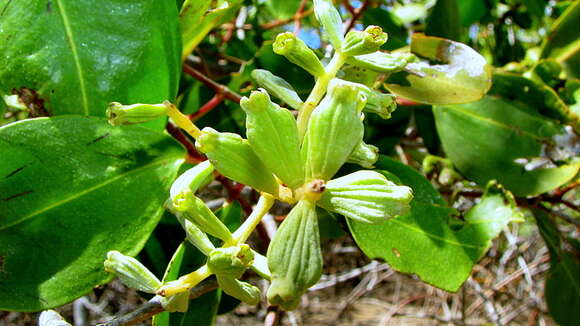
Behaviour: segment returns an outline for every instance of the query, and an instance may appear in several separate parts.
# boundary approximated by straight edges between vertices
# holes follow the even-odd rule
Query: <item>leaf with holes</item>
[[[35,311],[62,305],[90,291],[93,287],[110,279],[110,275],[104,272],[103,263],[108,250],[117,250],[129,255],[138,253],[161,216],[163,204],[168,195],[169,188],[185,155],[181,146],[165,134],[134,126],[113,127],[98,118],[70,117],[43,118],[21,121],[0,128],[0,243],[0,310]]]
[[[115,101],[125,103],[159,103],[164,100],[171,99],[176,95],[180,68],[180,40],[177,22],[177,9],[174,1],[153,0],[100,1],[80,0],[15,0],[1,2],[0,8],[0,94],[18,93],[25,102],[39,110],[38,115],[48,114],[53,115],[72,114],[104,116],[108,102]]]
[[[459,230],[452,228],[449,223],[455,210],[445,207],[444,201],[428,180],[412,168],[383,156],[376,164],[378,169],[387,171],[387,177],[394,175],[400,183],[412,187],[415,198],[411,203],[411,213],[393,218],[382,224],[371,225],[347,219],[349,227],[357,244],[367,256],[386,260],[393,268],[401,272],[417,274],[423,281],[448,291],[456,291],[470,274],[474,265],[490,247],[492,239],[496,237],[505,225],[517,216],[514,211],[515,205],[510,195],[493,185],[488,188],[480,203],[473,207],[465,216],[466,221]]]

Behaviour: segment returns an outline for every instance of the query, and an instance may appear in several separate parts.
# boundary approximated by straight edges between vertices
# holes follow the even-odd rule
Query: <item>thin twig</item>
[[[299,20],[303,19],[303,18],[308,16],[313,13],[313,8],[308,10],[300,13],[290,18],[281,20],[276,20],[261,25],[260,27],[265,30],[271,29],[285,25],[290,23],[298,19]]]
[[[369,6],[371,1],[369,0],[365,0],[367,1],[364,1],[361,7],[352,11],[352,16],[350,20],[348,21],[347,25],[346,32],[350,31],[354,26],[357,20],[361,17],[364,12],[368,7]]]
[[[187,64],[183,64],[183,71],[201,82],[205,85],[213,90],[217,94],[223,94],[224,97],[234,102],[239,103],[241,99],[240,95],[229,89],[229,88],[214,81],[202,73],[198,70],[192,67]]]
[[[300,28],[302,16],[301,15],[304,11],[306,3],[309,1],[307,0],[301,0],[301,1],[297,10],[294,16],[294,34],[298,34]]]

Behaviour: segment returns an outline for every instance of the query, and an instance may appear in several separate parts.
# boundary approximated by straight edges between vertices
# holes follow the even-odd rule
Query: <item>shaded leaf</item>
[[[545,289],[546,300],[550,313],[555,321],[559,324],[565,326],[571,326],[580,324],[580,316],[576,311],[580,304],[580,260],[571,252],[565,250],[561,243],[560,234],[556,227],[545,212],[538,210],[534,210],[534,215],[541,234],[545,241],[550,253],[550,258],[551,266],[546,278]]]
[[[467,27],[476,22],[489,13],[490,9],[489,4],[487,0],[471,0],[469,1],[458,1],[458,5],[461,22],[462,26]]]
[[[287,19],[292,18],[297,11],[300,4],[300,0],[268,0],[265,2],[272,15],[278,19]]]
[[[461,36],[462,28],[459,15],[459,8],[457,0],[437,0],[436,4],[432,10],[427,20],[427,26],[426,24],[425,34],[431,36],[435,36],[449,39],[455,41],[461,41]]]
[[[106,282],[111,276],[104,271],[103,262],[108,251],[118,250],[128,255],[135,255],[142,247],[161,216],[163,203],[184,155],[183,149],[168,136],[139,127],[112,127],[103,120],[81,117],[56,117],[21,121],[0,128],[0,256],[3,262],[0,275],[0,310],[34,311],[62,305],[88,292],[96,285]]]
[[[580,38],[578,32],[578,21],[580,21],[580,2],[575,2],[563,13],[553,25],[552,28],[542,49],[541,58],[552,58],[561,63],[569,77],[574,78],[580,78]]]
[[[377,164],[377,168],[385,170],[395,175],[402,183],[413,188],[415,197],[411,204],[411,213],[393,218],[382,224],[370,225],[347,219],[349,227],[357,244],[367,256],[386,260],[393,268],[401,272],[417,274],[423,281],[448,291],[456,291],[470,274],[473,266],[481,258],[491,245],[491,240],[497,236],[503,227],[513,219],[515,205],[508,194],[494,186],[490,186],[479,204],[475,206],[465,216],[466,224],[458,231],[454,231],[449,224],[450,215],[454,213],[453,209],[445,207],[443,200],[427,179],[410,167],[383,156]]]
[[[142,0],[120,1],[39,0],[21,1],[4,1],[0,9],[0,65],[0,93],[7,94],[26,88],[35,92],[51,115],[72,114],[103,116],[108,103],[114,101],[125,103],[158,103],[176,96],[180,68],[179,63],[180,45],[175,2]]]
[[[405,71],[392,74],[385,82],[385,87],[394,94],[414,101],[431,104],[451,104],[464,103],[478,100],[488,91],[491,85],[491,68],[486,62],[484,58],[471,48],[464,44],[436,37],[425,36],[421,34],[413,34],[411,45],[411,52],[423,59],[417,62],[412,62],[406,65]]]

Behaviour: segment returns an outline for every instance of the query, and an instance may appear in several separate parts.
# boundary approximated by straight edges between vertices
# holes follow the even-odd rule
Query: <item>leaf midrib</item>
[[[56,1],[64,27],[67,40],[71,49],[72,55],[79,82],[79,86],[82,100],[83,107],[85,115],[89,116],[89,110],[88,101],[83,69],[81,65],[80,58],[77,49],[67,12],[62,0],[56,0]]]
[[[125,172],[114,177],[97,184],[82,191],[74,193],[74,194],[61,200],[46,206],[10,223],[3,226],[0,226],[0,230],[8,228],[15,225],[23,222],[34,217],[44,213],[54,208],[58,207],[90,193],[106,186],[130,175],[133,174],[139,173],[150,168],[172,161],[178,158],[178,156],[168,158],[150,163],[135,169]]]

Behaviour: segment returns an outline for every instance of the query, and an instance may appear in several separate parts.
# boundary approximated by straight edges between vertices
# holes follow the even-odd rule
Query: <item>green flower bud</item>
[[[296,37],[293,33],[286,32],[278,35],[273,45],[273,50],[276,54],[284,56],[291,62],[299,66],[307,71],[314,76],[321,76],[325,72],[324,67],[312,49],[311,49],[300,39]]]
[[[182,217],[192,222],[204,232],[219,238],[227,242],[232,238],[232,234],[219,218],[213,213],[201,199],[197,197],[189,190],[184,190],[173,198],[173,206],[175,210],[180,213]]]
[[[377,114],[384,119],[388,119],[391,117],[391,113],[397,108],[396,99],[395,95],[389,94],[384,94],[374,90],[370,90],[366,93],[367,95],[367,102],[363,110],[365,112],[371,112]]]
[[[111,102],[107,108],[106,115],[109,123],[114,126],[132,124],[144,123],[166,115],[166,106],[163,104],[143,104],[123,105],[117,102]]]
[[[248,142],[269,170],[273,172],[284,184],[291,188],[296,188],[304,183],[304,169],[300,155],[300,143],[296,121],[291,112],[272,103],[268,95],[264,90],[252,92],[249,98],[245,97],[240,102],[242,109],[247,113],[246,123]]]
[[[40,314],[39,319],[38,325],[41,326],[71,326],[71,324],[67,322],[66,321],[62,316],[55,311],[53,310],[45,310]]]
[[[296,308],[300,301],[300,297],[307,289],[318,281],[322,272],[322,257],[320,247],[319,233],[317,217],[314,203],[307,200],[301,200],[290,212],[276,233],[268,249],[267,257],[272,280],[267,296],[270,303],[274,305],[279,305],[286,310],[291,310]]]
[[[324,29],[326,35],[331,43],[335,49],[340,50],[344,41],[344,32],[342,23],[342,19],[338,11],[334,6],[332,0],[314,0],[314,12],[317,19],[320,23]]]
[[[367,144],[362,141],[355,147],[352,153],[348,156],[347,161],[349,163],[354,163],[359,165],[365,168],[372,169],[377,161],[379,157],[379,149],[375,146]]]
[[[260,69],[256,69],[252,71],[251,75],[258,85],[263,88],[269,93],[275,97],[281,100],[287,104],[291,107],[298,110],[302,107],[303,102],[297,93],[290,84],[283,79],[273,74],[267,70]]]
[[[131,288],[148,293],[155,293],[156,291],[162,284],[159,279],[135,258],[124,255],[117,251],[109,251],[107,254],[107,258],[104,263],[105,271],[112,273],[115,273],[122,283]]]
[[[208,254],[216,248],[205,233],[193,223],[187,219],[183,218],[181,213],[177,212],[177,218],[180,223],[185,231],[187,240],[191,243],[205,255],[210,255]]]
[[[402,70],[406,67],[408,63],[418,60],[414,54],[410,53],[396,53],[374,52],[373,53],[349,57],[347,61],[350,64],[356,66],[383,73],[391,74]]]
[[[236,279],[227,277],[217,276],[217,280],[220,287],[224,292],[233,297],[243,302],[251,305],[255,305],[260,302],[261,292],[257,287],[246,282],[240,281]]]
[[[186,171],[177,178],[172,185],[170,190],[170,194],[171,198],[173,198],[183,191],[189,189],[193,194],[203,185],[207,184],[209,180],[207,179],[211,179],[214,168],[212,164],[208,161],[205,161],[198,164],[194,167]]]
[[[352,31],[347,34],[342,47],[342,54],[352,56],[367,54],[378,51],[383,44],[387,41],[388,37],[387,33],[383,32],[382,28],[378,26],[369,26],[363,31]]]
[[[161,297],[160,302],[165,311],[170,312],[187,312],[189,304],[190,299],[189,298],[189,291],[184,291],[186,292],[181,292],[171,296],[167,297]]]
[[[302,158],[306,165],[306,177],[307,181],[315,179],[329,180],[339,170],[355,147],[362,141],[363,133],[363,124],[360,118],[359,110],[365,104],[365,97],[360,91],[360,85],[344,81],[333,79],[330,83],[328,93],[311,115],[301,151]]]
[[[380,223],[392,217],[408,213],[410,209],[410,203],[413,197],[411,188],[404,186],[399,186],[387,180],[386,177],[379,173],[374,171],[363,170],[332,180],[327,183],[325,192],[317,203],[319,206],[328,210],[356,220],[367,223]]]
[[[246,244],[242,244],[237,246],[232,247],[218,248],[214,250],[209,254],[207,264],[208,267],[211,272],[219,276],[234,278],[238,278],[242,276],[246,269],[250,267],[253,263],[254,258],[254,254],[250,247]]]
[[[209,127],[202,129],[202,135],[196,140],[196,146],[201,152],[205,153],[213,165],[220,173],[229,178],[249,186],[259,191],[268,193],[277,196],[279,186],[274,177],[257,155],[250,145],[247,140],[242,139],[239,135],[231,133],[220,133]]]

